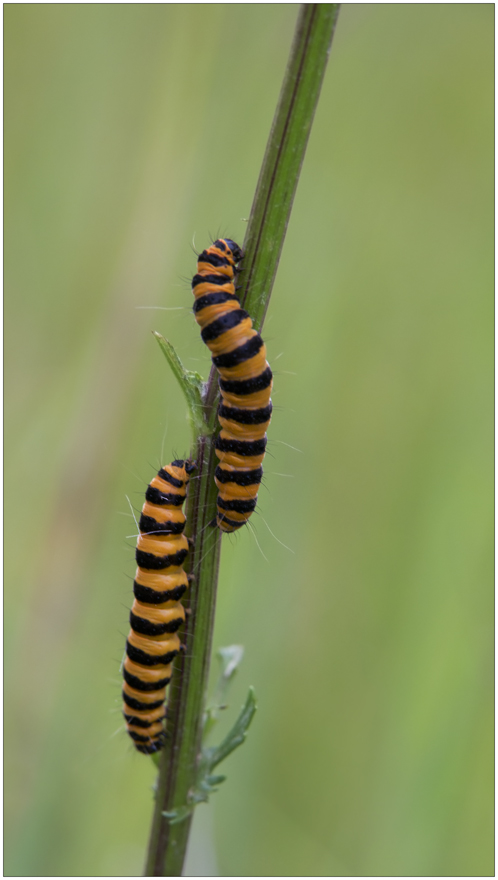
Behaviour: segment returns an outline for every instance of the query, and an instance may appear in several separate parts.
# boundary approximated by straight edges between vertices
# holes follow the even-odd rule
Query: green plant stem
[[[210,656],[221,541],[221,533],[207,524],[215,516],[217,488],[212,477],[217,460],[214,454],[214,438],[200,436],[196,451],[198,466],[195,476],[190,483],[187,507],[187,535],[194,542],[190,554],[190,569],[196,579],[191,583],[190,612],[185,629],[185,653],[175,662],[171,681],[167,720],[168,738],[162,754],[146,872],[149,876],[181,876],[191,819],[190,815],[181,823],[172,825],[162,814],[188,804],[188,794],[194,780],[202,730],[201,725]]]
[[[240,298],[257,328],[262,326],[274,281],[310,132],[325,72],[339,10],[341,4],[304,4],[300,10],[293,43],[254,198],[244,244],[244,256]]]
[[[193,540],[188,564],[194,577],[190,591],[190,615],[186,624],[185,653],[175,661],[168,706],[168,741],[161,755],[155,806],[145,876],[181,876],[191,821],[191,813],[181,822],[173,824],[164,815],[189,804],[189,792],[194,785],[200,752],[203,715],[210,658],[221,541],[221,532],[209,525],[215,515],[217,490],[214,481],[214,472],[217,462],[214,447],[219,391],[217,371],[213,367],[203,395],[206,428],[204,434],[196,431],[193,456],[199,466],[190,483],[186,509],[187,521],[186,535]],[[338,4],[307,4],[301,7],[294,40],[251,212],[245,241],[241,297],[259,330],[262,326],[275,276],[328,56],[338,11]]]

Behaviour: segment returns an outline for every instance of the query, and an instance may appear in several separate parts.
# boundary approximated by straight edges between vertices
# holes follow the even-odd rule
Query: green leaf
[[[171,811],[163,811],[162,815],[169,820],[169,825],[174,825],[179,824],[189,817],[193,810],[193,806],[183,806]]]
[[[209,773],[234,750],[245,741],[248,729],[256,711],[257,707],[254,689],[250,687],[246,701],[237,720],[230,731],[220,745],[203,749],[203,759],[209,767]]]
[[[203,748],[194,787],[190,790],[186,804],[170,811],[162,811],[162,816],[168,820],[170,825],[176,825],[188,818],[197,804],[208,801],[210,795],[216,792],[220,784],[226,780],[226,776],[212,773],[213,768],[245,741],[248,729],[257,707],[253,688],[251,687],[244,705],[236,721],[231,730],[219,746],[208,748]]]
[[[215,786],[220,784],[228,778],[224,775],[212,775],[207,777],[206,776],[206,781],[209,785],[210,786]]]
[[[251,687],[244,705],[233,727],[220,745],[213,747],[203,747],[197,775],[195,789],[191,794],[189,800],[192,804],[208,801],[209,797],[227,777],[223,775],[213,775],[212,770],[233,751],[245,741],[248,729],[257,707],[253,688]],[[230,674],[231,676],[235,670],[237,666],[233,666],[233,670]]]
[[[221,662],[222,667],[220,675],[216,684],[212,700],[205,710],[205,714],[203,732],[203,739],[205,740],[218,719],[220,711],[226,709],[226,695],[228,688],[235,673],[242,660],[245,649],[237,644],[218,649],[216,655]]]
[[[244,650],[243,646],[237,645],[231,645],[217,650],[217,657],[222,661],[222,676],[224,680],[230,680],[240,664],[243,658]]]
[[[196,372],[186,370],[172,344],[156,331],[152,331],[165,356],[173,373],[181,388],[187,402],[189,419],[192,427],[194,443],[200,435],[208,433],[208,429],[204,416],[203,394],[204,384],[201,376]]]

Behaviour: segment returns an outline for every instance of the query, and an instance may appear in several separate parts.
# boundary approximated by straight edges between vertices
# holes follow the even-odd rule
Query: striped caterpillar
[[[182,568],[189,548],[184,534],[185,516],[182,510],[190,475],[196,464],[187,460],[176,460],[160,469],[148,486],[139,524],[139,534],[136,551],[137,569],[134,582],[134,601],[130,614],[131,629],[126,642],[126,657],[123,668],[124,684],[122,693],[124,702],[123,711],[129,734],[139,752],[150,754],[160,750],[164,743],[165,694],[171,675],[171,663],[182,647],[177,631],[185,619],[185,610],[179,601],[188,587],[188,577]]]
[[[272,406],[270,397],[272,386],[272,372],[266,360],[266,348],[260,335],[253,327],[251,317],[241,306],[235,291],[236,264],[243,258],[241,248],[231,239],[219,239],[199,255],[197,273],[191,282],[195,299],[193,311],[201,330],[201,337],[212,353],[212,360],[220,375],[221,402],[218,413],[221,430],[216,442],[216,454],[220,463],[216,468],[215,479],[218,490],[216,523],[223,532],[233,532],[246,523],[256,505],[257,495],[263,472],[262,465],[267,441],[266,432],[271,418]]]

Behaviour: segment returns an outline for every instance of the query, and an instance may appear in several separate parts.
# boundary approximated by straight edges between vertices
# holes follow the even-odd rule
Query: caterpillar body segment
[[[179,601],[188,587],[188,577],[182,568],[189,548],[184,534],[185,518],[182,508],[190,475],[196,464],[187,460],[176,460],[161,469],[148,486],[139,524],[139,534],[136,551],[137,568],[134,583],[134,601],[130,614],[130,631],[126,644],[126,657],[123,669],[123,711],[128,731],[138,751],[149,755],[163,748],[165,734],[164,721],[166,688],[171,678],[172,662],[182,647],[177,631],[185,619],[185,610]]]
[[[253,328],[251,317],[241,306],[235,291],[236,264],[243,258],[241,248],[230,239],[218,239],[213,245],[200,254],[196,274],[191,282],[195,299],[193,311],[201,330],[201,337],[210,349],[213,362],[218,371],[221,399],[218,415],[221,430],[216,441],[216,454],[220,462],[216,469],[215,480],[219,492],[217,500],[217,524],[223,532],[235,531],[247,522],[256,505],[258,491],[263,472],[262,465],[266,447],[266,432],[271,419],[272,407],[271,400],[272,372],[266,359],[266,347],[259,333]]]

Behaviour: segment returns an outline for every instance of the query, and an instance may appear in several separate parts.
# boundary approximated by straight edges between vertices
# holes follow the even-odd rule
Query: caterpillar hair
[[[134,582],[134,601],[130,614],[131,629],[126,642],[126,658],[124,663],[123,712],[129,734],[139,752],[151,754],[160,750],[164,743],[165,694],[171,675],[171,663],[182,647],[177,631],[185,619],[185,610],[180,601],[188,586],[188,578],[183,568],[188,549],[187,539],[183,533],[186,519],[182,509],[190,476],[196,463],[186,460],[176,460],[160,469],[148,486],[139,524],[139,534],[136,551],[137,569]]]
[[[233,532],[246,523],[256,506],[257,496],[263,472],[262,465],[267,441],[266,433],[271,417],[272,372],[266,359],[266,347],[260,335],[253,327],[251,317],[241,306],[235,291],[236,265],[242,258],[241,248],[231,239],[219,239],[199,255],[197,273],[191,282],[195,299],[193,311],[201,330],[201,337],[211,350],[212,360],[218,371],[221,399],[218,415],[221,430],[216,441],[216,454],[220,462],[216,469],[215,480],[218,490],[216,523],[223,532]]]

